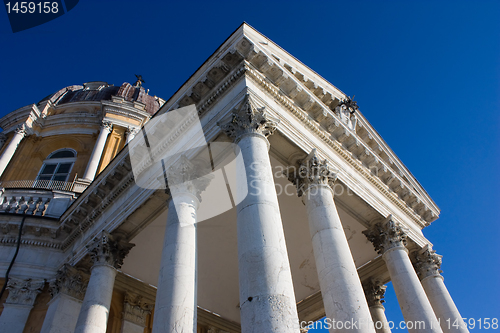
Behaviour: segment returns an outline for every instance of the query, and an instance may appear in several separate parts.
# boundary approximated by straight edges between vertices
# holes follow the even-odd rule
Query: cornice
[[[249,35],[231,36],[230,43],[219,48],[218,58],[207,61],[165,105],[168,109],[196,103],[200,115],[204,114],[209,106],[235,81],[243,74],[250,77],[296,116],[325,142],[329,145],[403,211],[422,228],[428,225],[439,216],[439,209],[411,174],[397,158],[359,112],[357,112],[361,121],[355,128],[351,128],[340,116],[337,106],[341,100],[347,98],[342,92],[288,54],[288,59],[279,59],[275,54],[269,54],[265,46],[250,40],[256,34],[265,39],[267,39],[251,28],[246,26],[246,30],[250,31]],[[213,80],[209,74],[214,70],[226,78],[230,74],[232,79],[221,81],[220,76]],[[370,128],[370,133],[362,137],[357,134],[357,128]],[[381,155],[382,151],[397,164],[388,164]],[[219,84],[215,93],[209,88]],[[306,76],[312,76],[318,83]],[[367,137],[378,139],[370,141]],[[375,177],[372,175],[377,170]]]
[[[61,218],[61,224],[59,229],[69,234],[67,238],[62,241],[61,246],[62,249],[67,249],[77,237],[87,230],[107,207],[112,204],[115,199],[132,184],[134,179],[129,162],[123,161],[111,169],[93,185],[89,186],[69,209],[65,212]]]
[[[329,146],[349,164],[365,178],[371,183],[393,203],[415,222],[422,227],[429,225],[422,220],[418,214],[411,209],[400,199],[396,193],[392,192],[388,186],[379,178],[373,176],[370,169],[365,166],[358,160],[354,157],[352,153],[337,140],[332,140],[331,133],[324,129],[319,123],[315,121],[303,110],[290,101],[288,97],[283,95],[281,91],[267,80],[264,76],[254,69],[248,64],[246,67],[246,74],[269,93],[277,101],[288,110],[296,117],[310,130],[318,136],[324,142]],[[336,126],[342,126],[340,120],[336,120]],[[342,173],[338,176],[342,180]],[[353,132],[345,128],[346,131]],[[280,126],[277,130],[281,130]]]
[[[107,113],[119,115],[127,117],[141,122],[141,124],[151,117],[151,115],[145,111],[140,109],[136,108],[134,104],[130,102],[126,102],[120,103],[113,101],[101,101],[102,105],[102,111],[104,115]]]

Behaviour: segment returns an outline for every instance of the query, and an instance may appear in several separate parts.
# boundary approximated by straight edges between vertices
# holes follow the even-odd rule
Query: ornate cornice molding
[[[358,172],[359,172],[393,203],[405,213],[414,221],[423,228],[431,222],[424,222],[423,213],[417,212],[424,206],[418,197],[411,197],[403,195],[404,188],[395,187],[396,193],[384,180],[386,174],[390,174],[402,184],[401,176],[381,159],[377,157],[377,162],[382,166],[378,168],[381,172],[377,175],[373,175],[372,168],[365,166],[358,158],[359,155],[354,154],[348,149],[356,147],[353,144],[346,148],[342,143],[349,137],[355,138],[356,136],[341,120],[334,117],[331,125],[325,127],[301,108],[297,107],[293,100],[287,96],[277,87],[268,80],[262,73],[257,70],[250,64],[245,62],[245,73],[269,93],[273,98],[294,115],[307,127],[327,144]],[[357,141],[371,156],[378,156],[371,147],[367,147],[363,140]],[[428,218],[432,219],[435,214],[429,210],[425,214]],[[406,198],[404,200],[399,197],[399,193]],[[407,188],[407,191],[413,193],[413,190]]]
[[[422,280],[430,276],[443,277],[439,274],[442,272],[440,269],[442,262],[442,255],[438,255],[435,250],[432,249],[430,245],[426,245],[425,247],[418,251],[411,254],[414,259],[414,266],[418,276]]]
[[[384,254],[389,250],[397,247],[404,248],[406,251],[407,235],[406,230],[401,226],[399,222],[395,221],[391,214],[386,219],[373,225],[367,230],[363,231],[363,233],[373,245],[376,251],[380,254]]]
[[[251,99],[248,93],[238,107],[233,110],[232,114],[232,118],[230,122],[225,124],[218,124],[226,135],[232,138],[237,142],[245,135],[259,135],[266,137],[273,134],[277,127],[279,120],[268,115],[265,110],[265,107],[258,108]]]
[[[326,159],[322,160],[318,157],[316,149],[313,149],[309,155],[303,160],[299,164],[298,168],[292,167],[287,169],[286,174],[288,178],[296,187],[298,196],[302,196],[311,186],[318,186],[322,185],[327,186],[332,190],[337,177],[338,171],[335,172],[330,170]]]
[[[61,218],[62,222],[59,228],[67,234],[70,233],[61,243],[60,248],[65,249],[72,244],[73,241],[94,222],[107,207],[112,204],[119,195],[123,192],[133,183],[134,179],[129,161],[123,161],[112,166],[99,175],[99,180],[94,182],[77,200],[71,209],[65,213]]]
[[[147,315],[151,314],[151,311],[154,305],[145,301],[143,297],[137,294],[129,292],[126,292],[124,299],[124,304],[123,319],[131,322],[143,327],[145,327],[146,323]]]
[[[28,279],[10,278],[7,285],[9,292],[8,296],[5,302],[7,304],[19,305],[28,306],[33,306],[37,296],[42,290],[45,284],[45,280],[35,279]]]
[[[122,101],[118,102],[119,99],[112,101],[101,101],[102,105],[102,110],[104,114],[114,114],[123,116],[142,122],[146,119],[148,119],[152,116],[144,110],[135,107],[133,103],[126,101]]]
[[[53,298],[60,293],[68,295],[79,300],[83,300],[86,290],[89,279],[89,275],[78,269],[66,263],[57,273],[55,280],[50,282],[50,292]]]
[[[99,235],[94,238],[92,244],[87,245],[87,248],[91,257],[94,266],[101,265],[106,265],[118,269],[122,266],[124,258],[135,244],[130,243],[118,235],[112,235],[105,231],[102,231]]]

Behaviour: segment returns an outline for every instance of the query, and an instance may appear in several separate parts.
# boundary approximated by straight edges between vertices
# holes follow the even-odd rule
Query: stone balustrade
[[[0,188],[0,212],[2,213],[23,214],[33,216],[42,216],[46,217],[59,218],[69,206],[76,198],[75,194],[67,192],[54,190],[32,189],[16,189]]]

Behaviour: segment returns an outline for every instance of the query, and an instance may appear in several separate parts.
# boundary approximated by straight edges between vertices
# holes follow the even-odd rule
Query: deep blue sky
[[[448,1],[357,1],[300,3],[292,1],[280,2],[217,2],[213,1],[172,3],[161,1],[81,1],[74,9],[54,21],[16,34],[11,32],[5,11],[0,9],[1,73],[0,88],[2,100],[0,111],[1,116],[25,105],[33,103],[68,85],[100,80],[119,85],[126,81],[133,83],[135,74],[142,74],[151,93],[167,99],[244,20],[349,95],[355,95],[362,112],[424,187],[442,210],[440,219],[424,230],[425,236],[433,242],[438,253],[444,255],[443,270],[446,284],[463,316],[469,318],[500,317],[500,261],[499,170],[500,78],[500,1]],[[400,321],[402,317],[394,294],[390,289],[386,298],[386,311],[389,320]]]

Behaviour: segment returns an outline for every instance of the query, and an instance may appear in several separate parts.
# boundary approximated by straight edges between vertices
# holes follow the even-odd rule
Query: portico
[[[439,262],[421,230],[438,218],[439,208],[364,117],[356,102],[252,28],[244,23],[163,106],[149,123],[158,125],[139,130],[120,118],[116,110],[113,124],[103,118],[103,126],[96,136],[84,178],[90,182],[88,187],[56,221],[50,221],[51,235],[37,231],[37,220],[28,218],[25,239],[42,248],[36,241],[43,237],[43,248],[50,248],[58,254],[46,269],[36,266],[29,255],[21,255],[14,276],[26,269],[43,282],[32,291],[34,298],[46,282],[54,289],[41,332],[105,333],[120,330],[125,333],[200,332],[266,332],[299,333],[301,322],[315,321],[324,316],[343,324],[329,332],[389,333],[387,322],[390,318],[381,303],[385,283],[392,281],[406,320],[425,321],[428,327],[420,332],[445,332],[437,319],[458,318],[459,314],[438,273]],[[98,173],[98,166],[106,152],[114,126],[122,127],[127,149],[122,150]],[[167,119],[162,116],[193,104],[196,117]],[[199,138],[187,135],[189,126],[197,120],[203,135]],[[219,207],[218,212],[205,219],[198,219],[211,207]],[[201,171],[197,166],[201,159],[210,167]],[[151,139],[153,133],[166,140],[154,143]],[[19,216],[10,216],[9,225],[15,226]],[[0,324],[10,326],[2,313]],[[18,316],[30,312],[26,304]],[[133,170],[139,158],[141,170]]]

